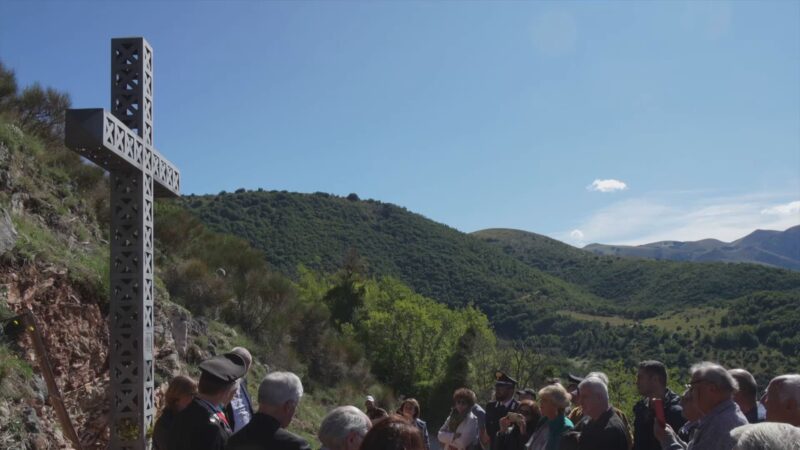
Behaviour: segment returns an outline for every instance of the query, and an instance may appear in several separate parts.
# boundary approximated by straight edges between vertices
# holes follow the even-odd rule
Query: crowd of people
[[[635,382],[641,398],[632,410],[633,420],[610,402],[608,375],[595,371],[581,377],[570,374],[565,384],[558,379],[548,380],[538,391],[531,388],[517,390],[517,382],[501,371],[495,373],[494,399],[481,407],[474,392],[464,386],[454,391],[451,411],[434,438],[443,450],[800,450],[800,374],[785,374],[772,379],[761,397],[754,377],[745,369],[728,369],[706,361],[692,366],[686,390],[680,395],[668,388],[667,368],[660,361],[641,361]],[[246,388],[246,377],[253,360],[248,350],[238,347],[228,353],[208,359],[199,365],[201,374],[197,383],[183,375],[171,380],[165,396],[165,405],[153,430],[154,450],[311,450],[311,443],[287,430],[304,392],[300,377],[290,372],[270,372],[260,383],[254,406]],[[351,405],[333,408],[321,422],[317,436],[324,450],[431,450],[431,439],[417,399],[404,398],[396,409],[379,407],[374,396],[367,395],[363,410]]]

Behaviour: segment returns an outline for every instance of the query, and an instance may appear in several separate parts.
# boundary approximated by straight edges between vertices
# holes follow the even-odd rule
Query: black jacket
[[[503,403],[496,401],[489,402],[486,406],[485,410],[486,412],[486,418],[485,423],[486,431],[493,443],[496,438],[496,435],[500,429],[499,420],[510,412],[515,412],[519,406],[519,402],[513,399],[512,399],[507,409]]]
[[[582,426],[578,447],[579,450],[628,450],[628,445],[627,430],[619,416],[610,407],[607,411],[594,420],[590,420]]]
[[[653,425],[655,418],[653,413],[646,403],[646,399],[641,399],[634,407],[634,441],[633,450],[661,450],[661,445],[655,437],[653,433]],[[680,405],[680,397],[672,391],[667,388],[664,398],[663,405],[666,422],[677,432],[683,425],[686,421],[682,414],[682,408]]]
[[[305,440],[282,428],[277,420],[271,416],[261,413],[255,413],[248,424],[230,438],[226,447],[227,450],[311,450],[311,448]]]
[[[195,398],[189,406],[175,416],[174,421],[168,432],[168,450],[223,450],[226,442],[231,435],[231,431],[226,421],[222,420],[224,414],[216,410],[208,402]]]

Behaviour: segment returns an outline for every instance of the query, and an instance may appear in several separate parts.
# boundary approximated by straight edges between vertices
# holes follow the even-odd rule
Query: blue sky
[[[782,229],[800,223],[800,2],[316,2],[9,2],[0,3],[0,60],[15,70],[21,86],[37,81],[71,93],[74,106],[109,108],[109,46],[111,37],[140,35],[153,45],[155,57],[155,140],[157,148],[182,170],[183,193],[214,193],[242,188],[349,194],[395,203],[466,232],[497,226],[538,232],[572,243],[641,243],[665,239],[691,240],[712,237],[731,241],[757,228]]]

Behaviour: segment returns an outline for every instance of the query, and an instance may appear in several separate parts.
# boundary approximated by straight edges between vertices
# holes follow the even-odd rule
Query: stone
[[[17,192],[11,195],[11,210],[13,214],[20,215],[25,212],[25,203],[29,198],[29,194],[21,192]]]
[[[14,248],[18,235],[11,218],[7,210],[0,208],[0,255],[2,255]]]

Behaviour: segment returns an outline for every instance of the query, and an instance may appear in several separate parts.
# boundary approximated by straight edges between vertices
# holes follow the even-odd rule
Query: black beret
[[[495,386],[515,386],[517,383],[517,381],[511,378],[502,371],[495,371]]]
[[[246,372],[244,362],[238,355],[227,354],[223,355],[218,355],[204,361],[198,366],[201,371],[203,376],[209,376],[219,382],[224,384],[231,383],[244,376]]]

